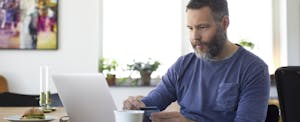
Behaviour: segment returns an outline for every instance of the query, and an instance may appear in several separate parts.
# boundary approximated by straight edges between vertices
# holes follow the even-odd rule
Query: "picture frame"
[[[21,50],[58,50],[58,0],[0,0],[0,50],[6,49]]]

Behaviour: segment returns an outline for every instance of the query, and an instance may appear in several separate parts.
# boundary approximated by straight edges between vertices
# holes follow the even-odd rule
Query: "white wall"
[[[99,0],[99,15],[98,13],[99,17],[98,16],[99,20],[99,24],[98,22],[99,26],[99,34],[98,32],[99,38],[99,50],[103,49],[103,40],[102,42],[103,38],[103,32],[102,34],[103,30],[103,15],[102,17],[103,13],[103,0]],[[99,57],[103,57],[103,52],[102,51],[98,51],[99,53]]]
[[[182,18],[181,25],[182,28],[181,33],[182,33],[181,36],[181,55],[188,54],[186,53],[193,52],[193,49],[191,45],[189,36],[189,32],[186,26],[187,24],[186,9],[186,5],[187,5],[189,1],[187,0],[182,0],[181,4],[182,2],[181,18]]]
[[[35,94],[39,93],[39,66],[42,65],[47,64],[52,67],[52,72],[97,72],[98,61],[99,53],[99,18],[99,9],[100,4],[98,0],[59,0],[59,24],[58,28],[59,34],[59,46],[58,50],[50,51],[19,50],[0,50],[0,74],[4,75],[7,78],[9,86],[9,91],[13,92],[29,94]],[[52,83],[51,88],[55,90]]]

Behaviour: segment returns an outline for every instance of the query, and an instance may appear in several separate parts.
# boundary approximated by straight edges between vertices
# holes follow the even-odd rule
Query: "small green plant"
[[[255,45],[253,45],[255,44],[251,42],[244,39],[242,39],[239,43],[241,46],[251,48],[249,49],[253,49]]]
[[[152,72],[157,70],[160,64],[161,63],[157,61],[153,61],[149,58],[147,62],[136,62],[135,59],[133,64],[131,64],[127,65],[129,69],[129,70],[133,71],[137,71],[139,72],[141,77],[142,85],[146,86],[150,85],[151,80],[151,76]]]
[[[116,69],[118,66],[118,62],[114,59],[101,58],[99,61],[99,71],[100,73],[104,73],[105,70],[107,74],[112,74],[111,72],[116,70]]]
[[[153,61],[149,58],[147,62],[136,62],[135,59],[133,64],[131,64],[127,65],[129,69],[129,70],[133,70],[141,72],[152,72],[157,70],[160,64],[161,63],[157,61]]]
[[[116,79],[116,75],[111,71],[115,71],[118,66],[118,64],[116,60],[112,59],[101,58],[99,61],[99,72],[105,74],[106,74],[106,79],[109,86],[115,85]]]

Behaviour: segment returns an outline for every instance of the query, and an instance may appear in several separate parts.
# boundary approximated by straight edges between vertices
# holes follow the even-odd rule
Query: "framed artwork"
[[[58,49],[58,5],[58,0],[0,0],[0,49],[12,49],[45,50],[54,50]]]

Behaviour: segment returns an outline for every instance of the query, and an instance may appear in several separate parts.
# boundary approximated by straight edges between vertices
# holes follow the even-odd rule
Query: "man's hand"
[[[145,107],[145,104],[140,100],[144,97],[143,96],[139,96],[133,97],[134,96],[129,96],[123,103],[123,110],[140,110],[141,107]]]
[[[196,122],[191,120],[190,120],[181,115],[179,112],[154,112],[156,113],[152,113],[150,119],[151,117],[152,122]]]

